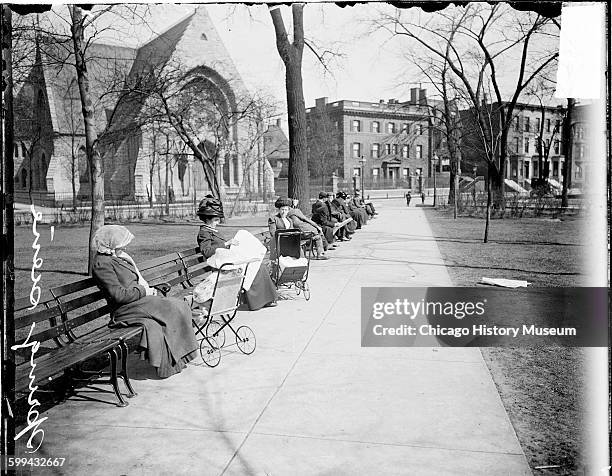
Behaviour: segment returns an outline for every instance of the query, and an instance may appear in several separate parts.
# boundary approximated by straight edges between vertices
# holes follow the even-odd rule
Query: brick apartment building
[[[425,89],[412,88],[410,100],[405,102],[392,99],[375,102],[341,100],[329,103],[326,97],[316,99],[315,106],[306,109],[310,173],[315,182],[321,175],[330,176],[334,172],[341,181],[349,182],[353,176],[360,176],[363,168],[364,184],[367,188],[405,187],[414,188],[430,185],[434,164],[431,158],[438,157],[442,173],[437,176],[441,183],[448,183],[448,158],[444,159],[443,144],[432,126],[432,101],[428,101]]]
[[[548,177],[551,184],[555,187],[560,188],[563,181],[563,170],[565,159],[563,148],[562,125],[565,111],[563,107],[542,106],[522,103],[518,103],[515,108],[513,121],[508,132],[507,149],[508,155],[505,166],[504,178],[513,181],[525,190],[531,190],[532,179],[540,178],[540,167],[544,175],[548,166]],[[477,167],[479,174],[486,175],[485,159],[479,136],[476,131],[475,119],[472,110],[465,110],[461,112],[464,129],[462,136],[462,153],[467,166],[465,173],[469,173],[473,167]],[[538,156],[538,143],[541,139],[544,145],[543,149],[548,151],[548,164]],[[493,134],[499,134],[499,125],[493,122]],[[498,108],[497,103],[493,103],[490,108],[494,115]]]

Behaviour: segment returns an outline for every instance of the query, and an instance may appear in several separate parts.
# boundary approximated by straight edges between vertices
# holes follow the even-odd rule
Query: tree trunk
[[[309,213],[310,203],[307,156],[306,151],[307,142],[306,133],[306,121],[305,104],[303,94],[302,69],[302,58],[304,43],[303,18],[303,4],[292,4],[294,39],[293,43],[289,43],[279,7],[273,6],[270,10],[276,34],[276,41],[278,52],[286,67],[286,88],[289,125],[289,142],[290,154],[288,172],[288,195],[299,200],[299,207],[305,213]]]
[[[95,232],[104,225],[104,172],[102,158],[97,147],[98,137],[95,127],[93,103],[90,92],[87,65],[85,58],[85,43],[82,10],[74,5],[70,7],[72,20],[71,25],[71,30],[74,48],[76,71],[84,122],[86,149],[86,155],[90,165],[91,181],[92,208],[89,241],[89,250],[88,271],[90,275],[96,251],[94,240]]]
[[[454,174],[452,186],[451,191],[452,189],[453,195],[453,216],[455,220],[457,217],[458,210],[459,192],[459,174],[457,173],[458,174]]]
[[[166,216],[169,216],[169,176],[168,178],[169,172],[169,156],[170,152],[169,141],[169,137],[170,136],[166,135],[166,144],[165,167],[165,192],[166,190],[165,197],[165,212]]]
[[[489,173],[486,179],[487,199],[486,212],[485,225],[484,238],[483,242],[486,243],[488,242],[490,223],[491,212],[492,200],[492,182],[491,171],[492,167],[489,165]]]
[[[72,208],[75,213],[77,209],[77,200],[76,183],[76,179],[78,172],[78,164],[77,159],[74,155],[74,149],[73,147],[72,156],[72,178],[71,182],[72,192]]]
[[[565,158],[565,165],[563,171],[563,177],[562,200],[561,206],[565,208],[568,206],[568,191],[571,187],[572,152],[573,144],[572,128],[573,112],[575,102],[575,98],[568,98],[567,113],[563,125],[563,136],[562,140]]]

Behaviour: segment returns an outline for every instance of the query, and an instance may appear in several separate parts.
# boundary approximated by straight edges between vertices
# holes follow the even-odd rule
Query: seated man
[[[322,228],[322,231],[325,238],[330,245],[334,243],[334,233],[335,225],[338,220],[332,217],[327,208],[325,201],[327,197],[327,192],[319,192],[319,198],[312,206],[312,214],[311,219]]]
[[[353,220],[355,230],[361,229],[363,225],[367,223],[367,213],[363,212],[351,205],[350,196],[346,193],[342,191],[337,193],[337,201],[341,204],[343,209]]]
[[[361,207],[356,204],[355,197],[348,194],[345,203],[346,203],[351,213],[353,213],[353,218],[356,219],[355,216],[359,217],[358,221],[362,226],[367,224],[369,216],[365,209],[366,208]]]
[[[350,234],[347,229],[347,224],[340,226],[339,227],[339,223],[351,217],[345,217],[338,207],[333,203],[334,197],[334,193],[328,193],[326,199],[326,205],[330,215],[339,222],[335,226],[334,232],[338,239],[338,241],[350,241]]]
[[[348,218],[354,219],[346,225],[346,233],[350,240],[350,235],[354,234],[358,226],[357,222],[352,216],[348,207],[344,201],[344,198],[346,198],[346,194],[340,190],[336,195],[332,202],[332,203],[336,208],[342,215],[342,220],[346,220]]]

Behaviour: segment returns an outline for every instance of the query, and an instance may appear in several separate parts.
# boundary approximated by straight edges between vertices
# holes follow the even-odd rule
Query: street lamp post
[[[436,206],[437,192],[436,176],[437,166],[439,162],[439,158],[436,153],[434,153],[433,158],[433,186],[434,190],[433,197],[433,204],[434,208]]]
[[[361,194],[362,202],[364,199],[364,177],[365,165],[366,161],[365,157],[361,156],[360,161],[359,160],[361,167]]]

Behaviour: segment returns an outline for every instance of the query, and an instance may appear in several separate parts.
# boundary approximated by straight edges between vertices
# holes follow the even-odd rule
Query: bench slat
[[[56,297],[62,297],[66,295],[78,292],[93,287],[97,287],[95,280],[90,277],[85,279],[84,279],[64,285],[59,286],[51,289],[51,290]]]
[[[175,262],[179,258],[177,252],[170,253],[171,254],[145,261],[145,262],[137,264],[138,268],[141,272],[164,264]]]
[[[44,308],[31,313],[15,317],[15,329],[20,329],[30,325],[34,323],[47,322],[52,318],[61,316],[61,312],[58,306],[56,305],[49,308]]]
[[[104,295],[102,291],[98,289],[94,292],[85,295],[77,298],[66,301],[62,301],[61,304],[65,312],[73,311],[73,310],[81,308],[99,301],[105,300]]]
[[[72,344],[58,349],[52,353],[34,361],[36,366],[32,372],[34,379],[33,385],[47,379],[52,376],[62,372],[99,354],[106,351],[112,350],[118,344],[110,340],[90,343],[76,344]],[[30,373],[32,369],[29,361],[26,361],[16,369],[15,388],[16,391],[24,391],[30,384]]]

